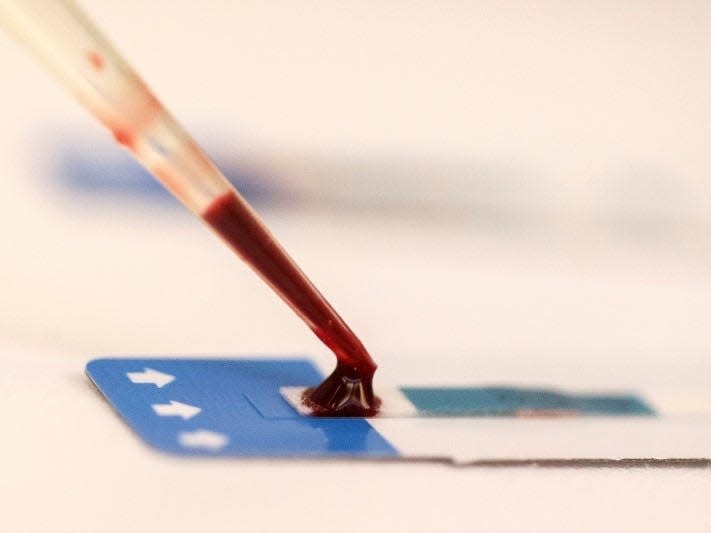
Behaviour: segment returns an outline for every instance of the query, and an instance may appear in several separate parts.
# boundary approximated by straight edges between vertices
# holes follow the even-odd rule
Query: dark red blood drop
[[[343,363],[339,362],[332,374],[317,387],[307,389],[304,393],[302,399],[303,403],[312,410],[313,416],[322,416],[367,417],[376,415],[380,406],[380,399],[373,394],[372,383],[372,373],[368,379],[358,370]]]

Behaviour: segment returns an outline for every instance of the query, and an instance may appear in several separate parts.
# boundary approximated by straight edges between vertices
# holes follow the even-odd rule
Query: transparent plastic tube
[[[136,73],[74,3],[66,0],[0,0],[0,23],[31,50],[96,118],[112,131],[117,140],[133,153],[140,163],[144,166],[190,210],[199,215],[217,197],[231,189],[230,184],[162,105]]]

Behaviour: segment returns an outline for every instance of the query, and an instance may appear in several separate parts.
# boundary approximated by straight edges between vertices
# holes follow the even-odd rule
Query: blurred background
[[[708,382],[711,303],[711,69],[711,6],[708,2],[560,1],[317,2],[211,1],[209,7],[189,1],[85,0],[82,4],[265,219],[280,240],[368,346],[381,366],[381,380],[393,383],[511,381],[617,386]],[[149,178],[95,121],[6,36],[0,36],[3,99],[0,103],[0,190],[5,200],[0,216],[0,338],[80,361],[104,354],[313,354],[327,370],[332,357],[290,311],[199,222]]]

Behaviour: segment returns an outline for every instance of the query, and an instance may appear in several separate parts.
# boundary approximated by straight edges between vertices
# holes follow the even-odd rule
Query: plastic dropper
[[[370,416],[377,412],[377,399],[373,396],[372,379],[376,365],[360,341],[279,244],[256,214],[203,151],[164,107],[143,81],[76,4],[68,0],[0,0],[0,23],[35,55],[55,76],[114,136],[145,168],[191,211],[210,225],[233,249],[304,321],[335,354],[338,362],[335,370],[322,384],[306,393],[304,400],[317,415],[342,416]]]

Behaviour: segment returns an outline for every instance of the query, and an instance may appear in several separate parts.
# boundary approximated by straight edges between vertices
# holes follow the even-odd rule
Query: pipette
[[[372,380],[376,365],[360,341],[274,238],[256,214],[202,150],[163,106],[143,81],[76,4],[69,0],[0,0],[0,24],[29,49],[55,76],[114,136],[145,168],[191,211],[210,225],[226,242],[306,323],[312,330],[337,356],[337,368],[321,385],[306,392],[304,400],[317,415],[342,416],[370,416],[377,412],[377,398],[373,395]]]

